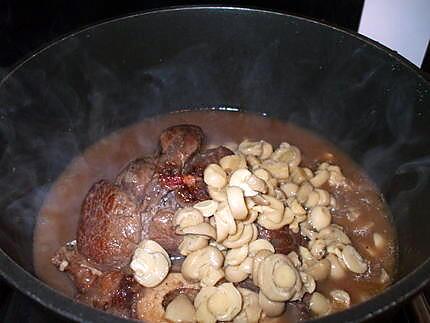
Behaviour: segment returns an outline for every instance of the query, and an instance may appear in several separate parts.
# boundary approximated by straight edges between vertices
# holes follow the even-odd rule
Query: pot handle
[[[424,293],[422,292],[415,296],[410,303],[416,318],[416,321],[420,323],[430,323],[430,306],[426,297]]]

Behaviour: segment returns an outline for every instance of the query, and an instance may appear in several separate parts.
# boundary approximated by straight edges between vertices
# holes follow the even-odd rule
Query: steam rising
[[[0,166],[1,212],[0,221],[3,232],[0,236],[1,247],[27,268],[31,268],[32,232],[36,216],[47,190],[71,160],[91,144],[117,129],[154,115],[187,108],[203,108],[219,106],[238,106],[249,111],[260,112],[292,122],[313,130],[337,144],[359,162],[385,194],[392,207],[397,223],[404,224],[403,231],[411,228],[409,211],[418,197],[429,196],[430,156],[430,137],[423,122],[430,98],[427,86],[421,82],[408,70],[360,41],[345,41],[345,37],[310,37],[313,30],[296,32],[293,28],[285,34],[275,30],[265,34],[245,29],[240,38],[226,36],[211,42],[209,36],[199,41],[183,40],[184,44],[175,41],[176,34],[172,31],[170,48],[163,52],[150,38],[143,49],[114,47],[109,55],[112,44],[100,39],[97,48],[84,50],[94,36],[89,32],[50,49],[22,68],[6,81],[0,89],[0,141],[2,145]],[[417,181],[403,188],[403,178],[413,176]],[[421,102],[416,101],[417,88],[421,91]],[[428,225],[415,230],[429,231]]]

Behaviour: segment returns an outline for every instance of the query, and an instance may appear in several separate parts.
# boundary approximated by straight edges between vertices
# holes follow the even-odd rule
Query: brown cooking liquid
[[[332,144],[300,127],[271,118],[246,113],[210,111],[179,112],[148,119],[107,136],[90,147],[80,156],[76,157],[58,179],[49,192],[41,209],[34,234],[34,267],[39,278],[54,288],[69,296],[73,296],[75,290],[67,275],[61,272],[51,263],[51,259],[58,249],[67,242],[75,239],[81,204],[91,185],[101,179],[113,179],[126,163],[138,157],[153,154],[157,147],[159,135],[163,129],[176,124],[194,124],[200,126],[206,135],[207,145],[234,142],[238,143],[247,138],[253,140],[264,139],[275,146],[284,141],[291,143],[301,149],[304,165],[311,165],[326,160],[340,166],[345,176],[352,181],[354,190],[349,191],[328,189],[337,199],[337,209],[332,221],[342,226],[361,255],[370,261],[370,267],[364,277],[347,271],[346,277],[342,280],[317,282],[317,289],[327,296],[332,289],[343,289],[350,294],[352,304],[359,303],[380,292],[389,284],[394,274],[396,258],[395,232],[388,215],[387,209],[380,194],[370,180],[348,156],[340,151]],[[374,247],[373,237],[375,231],[385,239],[385,247],[379,250]],[[385,269],[390,277],[390,281],[384,284],[379,282],[381,269]],[[348,210],[354,210],[355,217],[347,216]]]

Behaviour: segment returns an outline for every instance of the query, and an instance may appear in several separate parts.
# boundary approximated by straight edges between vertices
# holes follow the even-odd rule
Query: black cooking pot
[[[47,307],[71,319],[90,322],[120,321],[120,319],[79,304],[50,288],[33,275],[32,260],[32,234],[39,208],[50,186],[73,158],[91,144],[115,130],[147,117],[182,109],[239,107],[246,111],[262,113],[295,123],[312,130],[334,142],[354,158],[370,175],[384,194],[391,209],[398,235],[399,255],[397,282],[380,295],[351,309],[321,320],[358,321],[372,318],[404,301],[423,288],[430,278],[430,219],[428,209],[430,198],[430,131],[430,86],[412,65],[394,53],[364,37],[306,19],[265,11],[236,8],[195,7],[163,10],[126,17],[88,28],[58,41],[35,54],[18,66],[0,84],[1,175],[0,180],[0,273],[15,287]]]

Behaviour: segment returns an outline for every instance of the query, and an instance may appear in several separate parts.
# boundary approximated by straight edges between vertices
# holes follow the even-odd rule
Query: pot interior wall
[[[237,107],[290,121],[312,130],[336,143],[364,167],[384,194],[391,208],[400,246],[399,277],[405,276],[430,256],[430,222],[426,205],[430,197],[430,164],[429,149],[430,97],[428,84],[412,70],[387,53],[358,38],[312,22],[292,17],[248,11],[194,9],[143,15],[120,20],[88,29],[50,47],[28,61],[14,72],[0,87],[0,141],[1,145],[0,178],[0,247],[25,269],[32,272],[32,234],[38,210],[47,191],[71,159],[92,143],[115,130],[147,117],[177,110],[213,107]]]

